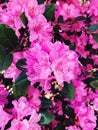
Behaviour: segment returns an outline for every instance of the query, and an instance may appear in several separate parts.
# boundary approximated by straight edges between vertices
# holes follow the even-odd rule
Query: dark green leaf
[[[93,88],[98,89],[98,80],[95,80],[90,83],[90,84]]]
[[[16,64],[16,66],[19,70],[26,71],[25,67],[26,63],[26,59],[25,58],[21,58],[23,59],[18,60]]]
[[[71,81],[71,83],[64,82],[64,87],[62,91],[61,92],[62,96],[71,100],[73,100],[75,97],[75,92],[74,87]]]
[[[56,3],[56,0],[51,0],[51,3]]]
[[[41,97],[41,109],[48,109],[52,104],[51,100],[44,97]]]
[[[79,16],[75,18],[75,21],[82,21],[87,19],[83,16]]]
[[[88,31],[93,32],[97,30],[98,30],[98,24],[94,24],[90,26],[89,25]]]
[[[65,110],[65,114],[67,114],[71,119],[71,117],[74,118],[75,116],[74,109],[72,107],[68,106],[66,106],[64,112]]]
[[[59,124],[59,126],[58,124],[54,130],[65,130],[65,126],[63,124]]]
[[[42,4],[46,1],[44,0],[37,0],[38,2],[38,4]]]
[[[61,14],[58,18],[58,23],[62,23],[63,21],[63,16]]]
[[[95,41],[98,43],[98,33],[92,33],[92,35]]]
[[[8,54],[10,53],[8,52],[4,49],[0,49],[0,73],[4,73],[5,70],[11,65],[13,58],[12,54]]]
[[[51,3],[52,4],[47,4],[46,7],[44,14],[44,15],[47,19],[48,21],[52,19],[54,15],[55,8],[55,4]]]
[[[0,48],[9,48],[7,49],[11,50],[15,49],[18,44],[18,40],[16,35],[15,34],[14,30],[13,30],[7,26],[3,24],[0,24]]]
[[[26,26],[28,23],[27,16],[26,18],[24,11],[20,16],[20,18],[23,24]]]
[[[75,44],[69,44],[70,51],[71,50],[75,50],[75,46],[76,48]]]
[[[26,96],[27,92],[28,85],[30,84],[29,80],[28,80],[26,75],[25,72],[22,72],[18,77],[14,83],[13,86],[13,92],[16,99],[17,99],[22,96]]]
[[[54,120],[54,115],[51,114],[47,112],[43,112],[39,113],[41,114],[41,119],[39,123],[41,125],[47,125],[52,122],[53,118]]]

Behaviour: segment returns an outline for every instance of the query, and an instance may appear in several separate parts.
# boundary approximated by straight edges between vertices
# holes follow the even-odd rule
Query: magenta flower
[[[27,98],[29,103],[31,107],[35,109],[37,111],[38,111],[41,104],[41,102],[39,98],[40,96],[40,91],[39,90],[34,88],[34,87],[30,85],[28,88],[27,95],[28,95]]]
[[[0,105],[3,105],[8,103],[7,96],[8,96],[8,92],[9,91],[5,90],[4,85],[0,85]]]
[[[10,115],[6,112],[4,110],[2,105],[0,105],[0,126],[1,130],[4,130],[5,126],[5,124],[6,126],[8,122],[12,117],[12,115]]]
[[[67,5],[69,4],[65,3],[64,3],[60,5],[59,2],[57,2],[57,6],[56,17],[60,16],[61,15],[62,15],[65,21],[69,18],[72,19],[73,19],[78,16],[80,15],[80,10],[75,8],[74,4]]]
[[[77,79],[77,77],[80,73],[79,65],[78,61],[78,57],[76,53],[74,51],[70,50],[69,50],[68,46],[65,45],[60,43],[61,42],[56,42],[58,43],[55,43],[53,48],[52,49],[50,53],[50,59],[52,63],[51,67],[56,79],[59,84],[62,85],[64,81],[69,82],[74,79]]]

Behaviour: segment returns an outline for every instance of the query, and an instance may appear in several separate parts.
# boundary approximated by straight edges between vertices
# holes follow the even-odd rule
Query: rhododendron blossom
[[[1,0],[0,3],[0,130],[98,130],[98,2],[95,0],[19,0]]]
[[[78,61],[78,57],[76,53],[70,50],[69,49],[67,46],[58,42],[56,43],[55,43],[53,48],[51,50],[50,55],[50,59],[52,63],[51,68],[52,66],[52,72],[53,70],[56,79],[59,84],[62,85],[63,81],[71,82],[70,81],[72,80],[77,78],[77,77],[80,73],[79,65]]]
[[[0,105],[3,105],[8,103],[7,97],[8,95],[8,91],[4,89],[4,85],[0,85]]]
[[[12,116],[3,110],[3,106],[1,104],[0,106],[0,128],[3,130],[4,130],[5,126],[12,117]]]
[[[40,97],[39,99],[40,95],[40,91],[39,90],[34,88],[34,87],[30,85],[28,88],[27,95],[28,93],[28,101],[31,107],[32,107],[37,111],[38,111],[41,104]]]
[[[27,72],[28,78],[32,83],[33,84],[42,80],[47,80],[49,76],[50,76],[52,72],[54,73],[54,77],[55,77],[58,83],[58,84],[62,85],[64,80],[69,82],[73,79],[75,79],[80,72],[79,67],[78,58],[76,54],[72,51],[65,45],[58,42],[56,43],[55,43],[51,49],[50,53],[49,54],[43,50],[41,49],[43,49],[40,45],[36,45],[32,48],[31,48],[27,51],[24,54],[24,56],[27,60],[27,67],[28,71]],[[34,54],[38,53],[37,54],[37,55]],[[66,53],[63,53],[64,52]]]
[[[68,5],[69,4],[62,4],[60,8],[60,6],[58,6],[57,10],[58,9],[56,13],[56,17],[62,15],[65,21],[66,20],[69,18],[72,19],[78,16],[79,16],[79,12],[81,12],[77,9],[74,8],[76,7],[72,4]],[[57,5],[59,5],[59,4],[58,2]]]

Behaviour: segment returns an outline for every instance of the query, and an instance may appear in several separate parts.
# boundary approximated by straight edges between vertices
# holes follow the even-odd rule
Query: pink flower
[[[38,111],[41,103],[40,98],[39,100],[40,95],[40,91],[39,90],[34,88],[34,87],[30,85],[28,88],[27,95],[28,93],[28,101],[31,107],[35,109],[37,111]]]
[[[13,29],[14,29],[16,34],[19,36],[18,28],[19,30],[23,25],[23,24],[20,19],[19,17],[20,15],[23,11],[23,7],[16,1],[12,1],[10,2],[9,2],[6,4],[7,8],[1,11],[0,14],[1,17],[0,18],[3,23],[9,26]]]
[[[26,61],[27,65],[27,74],[28,78],[31,82],[33,84],[37,82],[41,82],[39,81],[43,82],[43,80],[47,80],[47,79],[51,73],[51,71],[50,64],[51,66],[49,59],[49,54],[43,50],[42,49],[40,45],[39,44],[35,44],[32,48],[28,49],[24,54],[24,57],[28,60]]]
[[[19,30],[21,27],[25,27],[24,26],[20,18],[20,15],[24,12],[28,20],[28,25],[29,29],[28,29],[30,32],[30,40],[31,42],[35,40],[38,40],[47,39],[47,36],[51,38],[51,34],[50,33],[52,30],[52,26],[48,23],[46,19],[43,15],[43,14],[45,10],[45,6],[44,4],[42,5],[38,5],[37,0],[28,0],[30,1],[26,0],[25,1],[21,0],[22,1],[15,0],[11,0],[6,4],[7,8],[2,10],[1,8],[0,11],[0,19],[4,24],[8,25],[15,30],[16,35],[18,36],[20,35]]]
[[[36,113],[37,112],[33,110],[30,118],[28,122],[29,124],[29,130],[41,130],[41,126],[37,123],[40,121],[41,116]]]
[[[63,115],[62,106],[62,102],[60,101],[56,102],[53,102],[53,108],[54,114],[56,110],[58,113],[58,115]]]
[[[11,127],[7,130],[29,130],[29,125],[27,120],[26,119],[21,121],[17,119],[13,119],[11,123]]]
[[[7,97],[8,95],[8,91],[4,89],[4,85],[0,85],[0,105],[3,105],[8,103]]]
[[[79,127],[79,126],[84,130],[89,130],[87,129],[93,130],[94,130],[94,129],[96,126],[96,116],[94,114],[94,110],[88,107],[82,102],[80,103],[75,103],[74,106],[75,104],[74,110],[75,108],[76,118],[77,118],[76,122],[74,126]]]
[[[23,117],[30,115],[32,112],[32,108],[30,107],[28,102],[26,98],[24,97],[20,97],[18,101],[14,100],[12,103],[14,106],[13,110],[14,108],[14,113],[13,114],[16,118],[20,120],[24,118]]]
[[[75,80],[74,79],[73,83],[75,87],[75,94],[76,92],[75,100],[73,100],[71,101],[71,105],[74,109],[76,114],[76,121],[73,127],[71,127],[72,130],[75,129],[75,130],[79,128],[80,127],[84,130],[84,129],[87,130],[89,129],[94,130],[94,129],[96,126],[96,116],[94,115],[94,111],[93,106],[87,105],[87,103],[90,103],[88,102],[93,101],[93,97],[97,98],[95,97],[97,96],[93,95],[93,92],[91,91],[89,91],[85,88],[86,86],[83,82]],[[70,127],[69,128],[70,130]]]
[[[32,20],[30,19],[36,18],[34,17],[39,16],[43,14],[45,10],[45,5],[44,4],[40,5],[38,5],[37,0],[28,0],[30,1],[27,0],[24,7],[25,8],[25,12],[26,16],[27,17],[29,22]],[[22,4],[25,2],[23,0],[23,3]],[[22,6],[23,5],[21,5],[21,6]]]
[[[42,85],[43,80],[45,83],[51,76],[52,71],[54,75],[54,79],[55,77],[57,81],[60,85],[63,85],[63,81],[71,82],[70,81],[72,80],[77,78],[77,77],[80,73],[79,65],[78,61],[78,57],[76,53],[73,51],[69,50],[68,46],[65,45],[59,42],[56,43],[52,45],[54,46],[51,46],[51,49],[48,50],[52,50],[47,52],[47,50],[42,46],[41,46],[38,44],[35,45],[24,53],[24,56],[27,60],[27,74],[28,78],[32,83],[33,85],[36,82],[41,82]],[[36,54],[38,55],[35,55]]]
[[[77,126],[71,126],[66,129],[68,130],[79,130],[81,129]]]
[[[70,19],[74,19],[75,17],[80,16],[80,12],[79,9],[75,8],[74,4],[71,4],[69,5],[67,3],[63,3],[61,6],[59,4],[57,4],[57,11],[56,11],[56,17],[59,17],[61,15],[63,16],[64,20],[66,21],[69,17]],[[59,3],[59,2],[58,2]]]
[[[80,37],[75,37],[75,41],[74,41],[76,45],[76,50],[75,48],[76,52],[78,52],[82,57],[86,58],[89,54],[89,51],[85,50],[85,47],[87,44],[88,37],[84,35],[86,34],[84,33],[82,33]]]
[[[98,5],[98,1],[94,0],[92,0],[89,5],[88,13],[91,15],[98,16],[98,10],[97,12]]]
[[[42,15],[38,15],[40,16],[37,16],[30,20],[28,24],[30,32],[30,41],[33,42],[33,41],[36,42],[47,41],[47,39],[48,39],[52,40],[51,39],[52,34],[51,36],[52,28],[52,27],[49,22],[47,22],[46,18]]]
[[[74,51],[70,50],[69,50],[68,46],[65,45],[59,42],[57,42],[53,45],[55,46],[51,49],[50,55],[50,59],[52,63],[51,68],[52,68],[52,72],[53,72],[56,79],[60,86],[61,85],[62,85],[64,81],[70,82],[72,80],[77,78],[77,77],[80,73],[79,65],[78,61],[78,57],[76,53]]]
[[[78,80],[73,80],[73,84],[75,89],[75,98],[72,102],[71,100],[71,104],[73,102],[83,102],[84,99],[85,101],[85,96],[87,95],[87,91],[85,87],[86,87],[86,83],[85,85],[82,81]]]
[[[26,106],[23,108],[22,109],[23,105],[23,104],[21,101],[21,109],[20,106],[16,106],[19,107],[20,110],[21,111],[19,112],[19,109],[18,112],[17,110],[18,114],[20,117],[17,117],[12,120],[11,125],[11,127],[7,130],[41,130],[41,128],[38,123],[39,122],[41,117],[39,117],[41,116],[37,114],[35,110],[35,109],[32,108],[30,113],[28,106],[26,108]],[[28,119],[21,119],[24,117],[27,118],[25,117],[29,115],[30,117],[30,119],[26,120]],[[22,116],[23,114],[23,117],[20,116],[20,114],[18,113],[22,112],[21,113]],[[19,99],[22,100],[22,99],[23,98]],[[15,105],[15,100],[14,103]],[[27,103],[25,104],[26,105],[27,105]],[[25,103],[25,101],[23,102]]]
[[[13,119],[11,123],[11,127],[7,130],[41,130],[41,128],[38,124],[37,122],[40,120],[40,116],[34,111],[33,111],[31,116],[29,120],[29,121],[25,119],[23,120]]]
[[[3,106],[1,104],[0,107],[0,126],[1,130],[4,130],[5,126],[12,117],[12,116],[7,113],[3,110]]]

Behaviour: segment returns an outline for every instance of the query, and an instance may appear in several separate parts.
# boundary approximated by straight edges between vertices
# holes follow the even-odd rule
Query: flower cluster
[[[96,0],[87,0],[83,1],[75,0],[8,0],[10,1],[5,0],[4,2],[0,2],[0,116],[0,129],[3,130],[94,130],[98,129],[98,84],[98,8],[97,10],[98,4]]]
[[[40,86],[44,87],[44,91],[46,89],[50,89],[45,86],[44,85],[48,80],[50,77],[55,78],[57,82],[59,85],[63,85],[64,80],[65,81],[69,82],[74,79],[77,79],[77,77],[80,73],[79,65],[78,61],[78,57],[76,53],[74,51],[70,50],[69,50],[68,46],[64,45],[63,43],[57,42],[55,44],[51,45],[51,48],[47,48],[48,52],[45,49],[44,51],[44,46],[42,46],[38,44],[35,45],[31,48],[24,52],[24,56],[27,60],[26,59],[27,67],[27,74],[28,78],[31,82],[33,84],[37,82],[42,82],[42,85]],[[35,55],[36,54],[38,55]],[[43,83],[44,81],[44,84]]]

